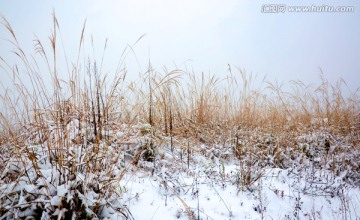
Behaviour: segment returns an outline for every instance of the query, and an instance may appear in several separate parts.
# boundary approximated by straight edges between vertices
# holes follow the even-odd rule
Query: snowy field
[[[298,146],[288,146],[281,149],[277,147],[279,136],[271,135],[255,130],[251,132],[238,130],[236,132],[220,133],[216,136],[217,144],[210,140],[211,135],[204,132],[196,137],[173,136],[173,138],[160,132],[155,133],[149,125],[123,125],[116,131],[106,132],[108,140],[97,144],[89,142],[86,149],[74,142],[69,147],[65,154],[68,158],[63,160],[63,167],[52,166],[46,150],[46,141],[41,144],[30,144],[21,149],[23,157],[9,157],[12,148],[2,148],[2,169],[0,191],[2,219],[75,219],[75,215],[88,219],[284,219],[360,219],[360,198],[358,161],[359,151],[349,144],[352,139],[347,136],[337,136],[326,131],[309,133],[293,137]],[[76,121],[68,124],[67,130],[72,134],[78,133]],[[79,162],[75,167],[71,162],[75,157]],[[55,130],[53,126],[49,126],[50,137]]]
[[[360,25],[351,20],[360,16],[354,5],[335,7],[342,13],[297,13],[284,19],[285,13],[267,14],[262,9],[275,5],[248,4],[244,1],[186,1],[161,2],[139,1],[129,4],[124,1],[97,1],[96,5],[86,2],[43,1],[15,4],[0,2],[0,220],[76,220],[80,219],[159,220],[183,219],[198,220],[240,220],[244,219],[289,220],[360,220],[360,126],[359,47]]]
[[[221,161],[216,158],[212,160],[200,154],[194,154],[189,170],[187,164],[178,158],[168,153],[168,159],[157,164],[155,174],[152,168],[154,164],[144,163],[150,168],[144,169],[133,168],[120,183],[120,187],[124,194],[122,201],[130,210],[135,219],[360,219],[360,191],[358,187],[353,187],[347,184],[342,180],[342,176],[336,177],[326,170],[319,170],[306,165],[302,166],[295,165],[286,169],[274,168],[266,168],[261,171],[261,176],[248,187],[242,187],[239,178],[239,166],[235,160]]]
[[[200,169],[196,172],[179,173],[174,176],[170,173],[158,176],[153,176],[149,173],[140,171],[126,177],[122,183],[125,193],[123,201],[130,209],[134,219],[250,219],[359,219],[360,201],[358,188],[349,188],[335,184],[340,188],[337,195],[316,190],[316,186],[326,185],[326,183],[319,182],[313,184],[314,188],[305,190],[307,183],[305,179],[290,174],[290,170],[273,169],[267,170],[267,174],[261,178],[250,188],[240,192],[238,188],[231,180],[237,171],[235,166],[227,165],[225,169],[225,178],[216,180],[212,177],[209,177],[205,169]]]

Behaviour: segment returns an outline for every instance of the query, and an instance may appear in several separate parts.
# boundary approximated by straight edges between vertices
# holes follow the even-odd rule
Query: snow
[[[342,139],[333,136],[333,144],[330,149],[331,154],[324,156],[321,147],[326,135],[321,132],[299,135],[296,139],[299,144],[298,149],[288,146],[277,152],[271,136],[253,133],[254,148],[259,148],[258,155],[249,155],[260,159],[263,151],[263,161],[250,160],[248,155],[242,155],[242,160],[235,156],[229,144],[208,144],[192,142],[175,137],[173,147],[170,146],[168,137],[160,136],[161,141],[155,142],[155,161],[147,161],[142,158],[136,166],[132,164],[132,160],[139,149],[154,138],[149,133],[150,126],[141,124],[136,126],[119,126],[121,130],[112,132],[120,141],[115,140],[109,145],[100,142],[99,148],[104,149],[100,165],[104,169],[93,169],[88,172],[80,171],[66,181],[59,181],[62,177],[58,169],[51,164],[47,155],[43,155],[41,149],[46,145],[29,145],[30,149],[38,154],[38,169],[37,174],[29,160],[22,164],[12,158],[3,170],[2,179],[9,178],[0,185],[0,194],[2,201],[6,201],[4,208],[16,210],[9,217],[20,217],[34,215],[38,203],[42,203],[41,208],[54,211],[41,214],[44,219],[49,218],[49,213],[53,216],[66,214],[68,208],[73,208],[74,201],[81,201],[82,212],[105,219],[126,219],[124,214],[128,210],[130,219],[242,219],[360,219],[360,190],[357,177],[357,171],[352,169],[349,164],[358,158],[359,152],[353,149]],[[11,174],[26,169],[29,176],[23,175],[11,182]],[[77,151],[77,145],[69,146],[69,155]],[[77,123],[69,124],[70,129],[76,129]],[[102,207],[96,214],[93,209],[98,205]],[[267,142],[268,148],[263,150],[262,142]],[[111,187],[115,188],[118,198],[111,191]],[[114,181],[105,180],[101,178],[113,178]],[[119,211],[119,207],[124,207],[123,213]],[[244,144],[253,144],[243,140]],[[109,181],[112,185],[107,189]],[[254,154],[251,150],[247,154]],[[279,158],[285,160],[280,163]],[[66,168],[61,172],[67,172]],[[347,164],[343,164],[346,159]]]
[[[57,196],[62,197],[64,197],[67,192],[68,192],[69,188],[69,187],[64,184],[57,187]]]
[[[177,173],[169,173],[169,176],[164,176],[164,167],[159,171],[159,175],[154,175],[143,170],[128,173],[120,183],[123,194],[122,202],[128,206],[135,219],[188,219],[184,202],[191,210],[195,218],[206,219],[298,219],[334,219],[341,218],[348,211],[347,219],[358,219],[360,214],[360,192],[358,188],[344,188],[342,192],[347,201],[351,201],[351,206],[344,204],[338,196],[320,195],[306,193],[307,182],[304,177],[293,175],[291,170],[281,169],[268,169],[264,170],[265,175],[258,180],[249,189],[241,190],[231,180],[237,171],[237,166],[230,164],[224,165],[224,178],[214,176],[221,175],[217,171],[211,173],[212,177],[207,176],[207,168],[198,164],[193,164],[193,171]],[[345,205],[350,210],[344,211]]]

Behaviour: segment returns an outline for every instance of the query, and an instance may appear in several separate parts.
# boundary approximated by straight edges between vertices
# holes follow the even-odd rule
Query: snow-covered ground
[[[34,219],[38,218],[73,219],[77,216],[81,218],[126,219],[290,219],[360,219],[359,156],[358,143],[350,144],[353,139],[320,132],[304,134],[294,138],[298,146],[276,147],[281,143],[293,143],[279,141],[279,136],[263,134],[255,131],[242,136],[219,138],[218,144],[210,144],[205,141],[211,136],[195,137],[174,136],[173,140],[159,132],[155,136],[150,127],[142,125],[134,126],[122,125],[118,130],[105,133],[109,138],[99,144],[89,142],[85,149],[79,144],[74,143],[64,150],[66,158],[60,166],[58,161],[50,161],[46,142],[39,144],[30,144],[19,149],[23,152],[14,157],[10,154],[14,148],[2,148],[2,162],[2,172],[0,182],[0,209],[1,219]]]
[[[292,167],[287,169],[269,168],[264,169],[260,178],[247,188],[239,185],[239,167],[234,159],[224,162],[211,160],[199,154],[195,154],[188,170],[187,164],[170,154],[168,163],[155,165],[156,172],[152,170],[153,163],[143,162],[147,169],[138,169],[133,167],[132,171],[128,172],[120,183],[119,189],[123,194],[122,203],[128,207],[135,219],[250,219],[360,219],[360,192],[359,188],[349,186],[342,181],[341,177],[333,177],[329,171],[300,169],[302,167]]]

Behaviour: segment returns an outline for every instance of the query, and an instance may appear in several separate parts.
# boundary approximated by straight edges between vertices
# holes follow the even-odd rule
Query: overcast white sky
[[[118,0],[88,1],[90,0],[64,1],[26,1],[14,0],[10,1],[0,0],[0,12],[12,25],[23,48],[28,51],[33,51],[33,41],[35,34],[50,45],[47,36],[52,32],[51,13],[54,8],[58,18],[67,54],[72,61],[76,60],[77,50],[83,22],[87,18],[87,48],[90,48],[89,40],[91,33],[94,38],[96,50],[101,50],[107,37],[109,46],[105,55],[104,70],[108,72],[114,71],[121,54],[127,44],[132,44],[142,35],[147,34],[134,48],[141,67],[145,70],[149,59],[158,71],[165,65],[170,69],[175,67],[193,69],[196,73],[207,72],[225,74],[229,64],[263,76],[267,75],[269,80],[276,79],[285,82],[294,79],[299,79],[309,83],[318,82],[319,67],[328,79],[334,81],[341,77],[347,81],[350,88],[354,89],[360,86],[360,1],[337,0],[333,1],[325,0],[308,1],[296,0],[246,0],[240,1],[230,0],[226,1],[214,0],[136,0],[128,1]],[[326,5],[331,6],[355,6],[355,11],[351,13],[289,13],[261,13],[262,5],[279,3],[294,6]],[[14,57],[10,52],[12,48],[4,39],[10,37],[3,27],[0,27],[0,55],[9,61]],[[129,56],[127,66],[135,65],[134,56]],[[96,58],[101,59],[101,52],[96,52]]]

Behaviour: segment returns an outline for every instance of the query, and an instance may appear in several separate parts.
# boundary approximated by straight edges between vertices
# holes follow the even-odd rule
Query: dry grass
[[[0,215],[17,218],[22,217],[18,209],[27,215],[42,217],[58,216],[58,219],[68,219],[72,216],[77,216],[83,218],[93,218],[101,215],[104,208],[109,206],[114,210],[120,211],[124,216],[128,216],[127,210],[114,202],[119,195],[116,188],[121,178],[116,160],[120,155],[114,156],[116,149],[109,144],[109,132],[114,124],[118,88],[124,79],[121,75],[108,84],[106,75],[102,75],[97,63],[89,60],[86,69],[87,78],[81,80],[79,76],[80,66],[73,67],[69,80],[65,81],[61,80],[57,71],[57,37],[58,23],[54,14],[53,19],[54,29],[50,38],[53,54],[48,56],[40,41],[36,40],[35,50],[45,61],[48,72],[39,72],[37,67],[41,66],[35,58],[31,63],[28,57],[21,49],[13,30],[4,17],[3,24],[12,35],[11,43],[16,46],[15,52],[24,71],[16,66],[12,67],[3,62],[1,67],[6,72],[10,74],[16,91],[6,92],[1,98],[7,112],[0,113],[0,122],[2,130],[1,137],[2,142],[1,149],[4,156],[1,162],[2,183],[6,186],[2,191]],[[28,185],[39,186],[38,180],[42,182],[41,187],[31,193],[21,187],[23,181]],[[49,74],[53,82],[50,90],[46,87],[41,74]],[[86,202],[83,197],[94,191],[96,195],[93,202]],[[28,202],[22,205],[14,206],[14,202],[23,198]],[[44,169],[52,169],[51,176],[44,174]],[[30,82],[23,81],[23,74],[27,74]],[[61,186],[67,188],[66,194],[60,191]],[[83,39],[82,32],[79,48],[81,50]],[[36,210],[40,213],[34,213],[30,210]],[[60,196],[68,196],[66,200]],[[38,200],[45,200],[42,202],[34,202]],[[53,198],[58,198],[54,203]],[[35,205],[35,209],[30,208]]]
[[[153,86],[149,89],[146,85],[149,76],[144,77],[143,85],[137,84],[138,88],[131,87],[131,97],[136,97],[136,102],[131,103],[135,107],[130,109],[137,119],[136,121],[148,122],[149,111],[144,111],[144,106],[150,106],[149,97],[151,93],[152,124],[168,133],[170,117],[173,121],[173,127],[174,131],[187,130],[196,127],[226,126],[230,128],[236,126],[243,128],[259,128],[271,132],[294,130],[304,130],[324,128],[329,129],[334,129],[338,132],[346,133],[357,132],[359,125],[359,97],[358,90],[345,96],[342,92],[347,90],[346,84],[342,79],[333,86],[325,79],[323,74],[320,75],[322,81],[319,86],[312,86],[306,85],[299,80],[290,82],[292,92],[284,92],[277,83],[262,81],[267,86],[263,88],[254,88],[254,77],[241,70],[236,74],[231,73],[223,78],[212,75],[189,73],[181,70],[167,71],[163,74],[151,70],[150,81]]]

